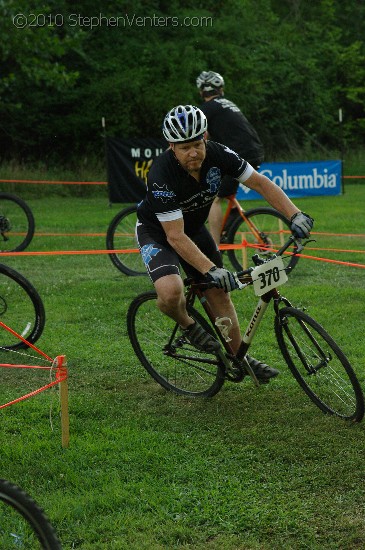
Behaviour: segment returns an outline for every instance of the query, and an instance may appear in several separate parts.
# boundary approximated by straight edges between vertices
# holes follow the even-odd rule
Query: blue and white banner
[[[300,197],[326,195],[339,195],[342,191],[342,160],[333,160],[331,161],[297,162],[263,163],[260,167],[259,172],[265,175],[282,189],[291,198]],[[236,197],[240,200],[245,200],[262,199],[261,195],[241,184]]]

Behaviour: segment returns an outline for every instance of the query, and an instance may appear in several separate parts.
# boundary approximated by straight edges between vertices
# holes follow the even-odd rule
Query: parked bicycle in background
[[[9,193],[0,193],[0,252],[21,251],[27,247],[33,238],[35,227],[35,222],[33,214],[27,203],[17,196]]]
[[[33,344],[38,340],[42,333],[45,325],[45,309],[41,298],[34,286],[22,274],[6,265],[0,263],[0,321],[17,333],[29,342]],[[0,329],[0,349],[15,350],[13,349],[27,348],[27,344],[2,327]]]
[[[22,489],[18,486],[4,479],[0,479],[0,548],[3,550],[17,550],[21,549],[28,550],[62,550],[61,544],[53,527],[44,512],[36,502]]]

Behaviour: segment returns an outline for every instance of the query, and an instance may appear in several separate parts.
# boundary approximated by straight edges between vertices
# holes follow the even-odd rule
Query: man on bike
[[[224,79],[220,74],[212,71],[204,71],[197,77],[196,84],[200,94],[204,101],[200,108],[207,117],[209,132],[209,139],[227,146],[246,160],[257,170],[264,159],[264,147],[255,129],[243,114],[237,105],[224,97]],[[217,244],[220,242],[221,228],[223,219],[222,204],[223,198],[236,193],[240,182],[228,175],[223,178],[218,195],[212,205],[209,216],[209,224],[210,230]],[[234,219],[237,212],[234,208],[229,215]]]
[[[256,172],[250,164],[227,147],[205,139],[207,120],[201,109],[191,105],[179,105],[166,114],[163,125],[163,133],[170,145],[168,150],[156,158],[148,174],[146,198],[138,205],[137,238],[144,263],[157,293],[157,304],[160,310],[178,323],[186,339],[197,348],[207,352],[216,350],[217,341],[189,316],[186,307],[183,282],[180,273],[180,264],[188,275],[200,281],[214,282],[218,287],[206,290],[205,294],[215,317],[227,317],[231,320],[230,341],[233,353],[237,353],[241,340],[240,331],[236,311],[228,293],[236,288],[235,279],[231,273],[222,267],[222,259],[217,246],[205,225],[212,204],[219,190],[222,177],[228,174],[261,194],[271,205],[292,220],[292,231],[299,238],[308,237],[313,221],[309,216],[299,211],[283,191],[266,177]],[[280,372],[249,356],[248,361],[260,382],[266,382]]]

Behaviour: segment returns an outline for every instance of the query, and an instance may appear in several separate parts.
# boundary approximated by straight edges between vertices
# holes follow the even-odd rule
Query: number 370
[[[280,277],[280,272],[278,267],[274,267],[274,268],[267,269],[266,271],[258,274],[258,275],[260,279],[260,289],[263,289],[270,285],[279,281]]]

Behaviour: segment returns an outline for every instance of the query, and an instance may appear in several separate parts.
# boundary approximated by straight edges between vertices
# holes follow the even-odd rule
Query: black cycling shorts
[[[202,274],[180,257],[167,241],[166,235],[163,229],[156,228],[137,222],[136,233],[141,255],[149,276],[153,282],[164,276],[172,274],[180,275],[180,264],[187,276],[192,277],[198,280],[202,278]],[[197,246],[213,263],[219,267],[223,267],[221,255],[214,240],[206,227],[202,226],[198,232],[190,238]]]

